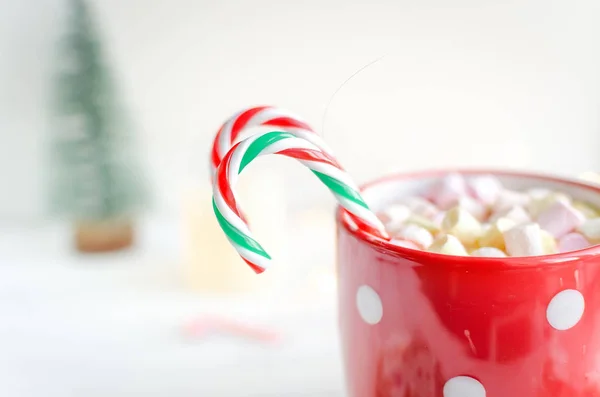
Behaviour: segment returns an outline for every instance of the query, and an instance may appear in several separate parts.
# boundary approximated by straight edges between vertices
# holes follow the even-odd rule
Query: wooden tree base
[[[130,221],[119,220],[117,221],[99,221],[91,222],[89,221],[76,223],[75,228],[75,244],[78,251],[88,253],[117,251],[129,247],[134,243],[134,227]]]

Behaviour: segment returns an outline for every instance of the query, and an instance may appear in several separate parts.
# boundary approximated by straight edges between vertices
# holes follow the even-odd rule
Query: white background
[[[592,0],[560,1],[425,0],[377,1],[340,0],[278,1],[105,0],[95,2],[109,60],[120,79],[121,87],[139,129],[139,140],[150,180],[157,190],[156,210],[174,212],[181,189],[193,181],[205,180],[208,145],[221,121],[243,106],[266,103],[283,106],[305,117],[318,129],[325,123],[325,136],[346,167],[360,182],[385,172],[443,165],[499,165],[579,173],[597,165],[600,51],[600,3]],[[54,43],[60,33],[64,2],[57,0],[0,0],[0,219],[34,220],[45,214],[45,159],[49,136],[46,121]],[[340,91],[323,122],[326,105],[340,84],[361,67],[384,55],[388,56]],[[283,161],[293,180],[299,179],[311,193],[325,194],[304,171]]]
[[[136,249],[100,256],[81,257],[65,250],[67,229],[54,227],[16,229],[0,227],[0,395],[8,397],[123,397],[142,396],[165,397],[281,397],[340,397],[344,396],[340,348],[337,336],[334,289],[322,290],[298,277],[291,294],[274,293],[221,296],[196,292],[185,288],[176,259],[180,244],[177,225],[159,222],[144,224]],[[188,324],[215,315],[277,333],[282,342],[276,345],[266,345],[230,334],[210,334],[205,337],[189,335],[186,331]],[[288,262],[285,267],[299,268],[302,263]],[[317,244],[315,251],[324,249]]]

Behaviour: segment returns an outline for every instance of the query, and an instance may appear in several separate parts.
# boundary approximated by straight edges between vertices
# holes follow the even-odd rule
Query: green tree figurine
[[[131,127],[116,96],[110,73],[103,61],[100,42],[89,7],[85,0],[70,0],[69,28],[60,46],[59,66],[55,94],[52,102],[55,109],[52,140],[53,144],[53,167],[51,167],[53,208],[74,222],[76,247],[81,251],[87,252],[115,250],[130,246],[134,239],[134,218],[143,203],[142,178],[138,170],[133,151]]]

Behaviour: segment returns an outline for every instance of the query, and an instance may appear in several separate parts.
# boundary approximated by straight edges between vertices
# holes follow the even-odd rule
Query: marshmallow
[[[482,247],[477,249],[472,252],[471,253],[472,256],[483,257],[506,257],[506,254],[501,250],[497,248],[493,247]]]
[[[446,211],[442,211],[440,212],[438,212],[434,217],[432,221],[436,225],[440,230],[444,217],[445,219]]]
[[[535,223],[528,223],[530,224],[521,225],[513,227],[503,233],[507,253],[512,256],[528,256],[543,255],[544,253],[540,226]]]
[[[528,209],[530,215],[533,219],[537,219],[541,213],[545,211],[557,202],[562,202],[570,205],[571,201],[570,197],[564,194],[556,192],[552,192],[541,198],[537,199],[532,199],[527,206],[527,211]]]
[[[582,234],[591,242],[595,243],[600,242],[600,218],[595,218],[586,220],[583,224],[579,226],[578,231]]]
[[[446,210],[457,204],[460,198],[466,195],[467,189],[465,180],[462,175],[455,173],[450,173],[435,184],[428,194],[428,198],[442,210]]]
[[[493,212],[501,212],[509,209],[515,206],[525,206],[529,203],[530,199],[527,194],[510,190],[502,190],[499,194],[493,206]]]
[[[580,211],[586,218],[595,218],[600,216],[600,213],[597,208],[593,207],[593,206],[582,201],[576,200],[575,199],[572,203],[573,207]]]
[[[379,214],[379,217],[386,226],[386,230],[387,229],[392,232],[399,229],[404,223],[410,217],[411,213],[410,209],[405,205],[399,204],[391,205]]]
[[[478,220],[466,210],[460,207],[454,207],[447,212],[442,223],[442,229],[446,232],[458,238],[464,245],[472,245],[483,232],[482,226]]]
[[[577,210],[570,205],[562,201],[557,201],[548,208],[539,214],[538,219],[538,223],[541,228],[551,233],[555,238],[559,238],[572,231],[581,225],[585,221],[585,217]]]
[[[393,239],[389,242],[395,245],[403,247],[417,250],[421,250],[422,248],[418,246],[418,245],[411,241],[398,239]]]
[[[415,224],[409,224],[402,228],[394,237],[410,241],[417,244],[423,248],[428,248],[433,242],[433,237],[431,233],[426,229],[422,227]]]
[[[392,244],[412,249],[421,249],[453,255],[470,255],[482,257],[525,256],[545,255],[581,249],[600,242],[600,208],[586,201],[572,199],[569,195],[543,187],[536,187],[522,191],[504,189],[499,179],[492,175],[480,175],[464,177],[456,173],[450,173],[434,182],[426,195],[406,197],[397,201],[378,214],[392,237]],[[600,173],[586,176],[600,184]]]
[[[512,220],[517,224],[530,223],[531,219],[527,211],[521,206],[516,206],[509,208],[494,214],[489,220],[494,221],[500,218],[504,218]]]
[[[468,193],[474,198],[483,204],[489,206],[493,205],[498,197],[503,188],[501,182],[494,175],[483,175],[481,176],[475,176],[467,179],[467,185]]]
[[[586,248],[591,245],[589,241],[582,235],[578,233],[569,233],[561,238],[558,244],[558,248],[559,252],[566,252],[578,250]]]
[[[482,236],[486,234],[492,227],[493,225],[489,223],[483,223],[481,224],[482,230]]]
[[[529,195],[532,200],[539,200],[543,199],[552,193],[553,192],[549,189],[545,188],[534,188],[527,190],[527,192],[528,196]]]
[[[503,250],[505,249],[504,232],[516,226],[516,224],[513,220],[505,218],[499,218],[486,229],[477,241],[478,246],[483,247],[494,247]]]
[[[401,201],[412,213],[431,219],[439,212],[437,208],[431,203],[425,199],[420,197],[415,196],[413,197],[409,197]]]
[[[451,255],[464,256],[468,255],[467,251],[459,240],[455,236],[451,235],[444,235],[437,238],[432,245],[427,249],[431,252],[434,252],[442,254]]]
[[[482,221],[487,218],[488,210],[486,206],[480,202],[473,198],[469,196],[463,196],[458,200],[458,205],[468,211],[472,215],[480,221]]]
[[[416,215],[418,214],[413,214],[406,220],[406,224],[412,224],[420,226],[432,233],[436,233],[440,231],[440,227],[434,222],[422,216]]]
[[[541,229],[540,234],[541,235],[543,252],[547,255],[557,253],[558,251],[556,239],[550,233],[545,230]]]

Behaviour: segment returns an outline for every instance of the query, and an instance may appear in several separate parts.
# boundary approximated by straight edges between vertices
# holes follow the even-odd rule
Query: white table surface
[[[12,397],[179,396],[342,397],[343,382],[333,293],[316,302],[293,303],[275,300],[266,301],[248,297],[241,299],[209,297],[185,289],[181,286],[177,263],[178,242],[174,225],[147,226],[137,249],[122,253],[81,258],[67,250],[64,230],[53,226],[27,227],[3,227],[0,231],[0,396]],[[285,338],[280,346],[263,346],[243,340],[220,336],[204,340],[193,340],[183,336],[182,325],[202,313],[221,313],[277,328]]]

